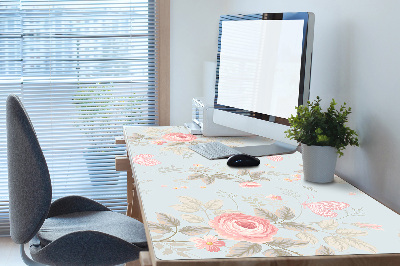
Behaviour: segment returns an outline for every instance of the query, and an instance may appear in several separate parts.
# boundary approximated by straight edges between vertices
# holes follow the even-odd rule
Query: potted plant
[[[346,102],[341,106],[339,110],[335,109],[336,103],[333,98],[326,112],[322,111],[320,104],[321,100],[318,96],[314,102],[308,101],[308,106],[302,106],[296,107],[297,115],[289,117],[290,129],[285,132],[287,137],[295,140],[302,144],[302,151],[304,175],[306,181],[321,183],[327,183],[333,181],[337,158],[343,155],[343,151],[347,145],[359,146],[357,135],[355,131],[345,125],[348,120],[348,116],[351,112],[351,107],[346,108]]]

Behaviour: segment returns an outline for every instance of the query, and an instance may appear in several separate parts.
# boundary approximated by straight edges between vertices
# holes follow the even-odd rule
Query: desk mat
[[[260,157],[261,163],[258,167],[246,168],[231,168],[226,165],[226,159],[218,160],[208,160],[189,149],[189,145],[214,141],[219,141],[229,146],[240,146],[266,144],[270,140],[257,137],[239,137],[209,138],[188,134],[184,127],[125,127],[124,132],[130,157],[151,236],[151,240],[156,257],[161,260],[254,257],[299,256],[400,253],[400,216],[353,186],[336,176],[331,184],[316,184],[303,181],[302,158],[299,152],[288,155]]]

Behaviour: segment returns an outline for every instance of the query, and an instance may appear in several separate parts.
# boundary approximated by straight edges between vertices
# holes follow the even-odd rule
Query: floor
[[[0,266],[21,266],[25,265],[21,258],[20,253],[20,246],[12,242],[11,238],[9,237],[0,237]]]
[[[20,255],[20,246],[12,242],[11,238],[9,237],[0,237],[0,266],[24,266],[25,264],[22,260],[21,256]],[[138,260],[137,261],[131,262],[126,265],[133,266],[140,266],[140,264]],[[28,255],[29,254],[28,245],[25,245],[25,251]]]

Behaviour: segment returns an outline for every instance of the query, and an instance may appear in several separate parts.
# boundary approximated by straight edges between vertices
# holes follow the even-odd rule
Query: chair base
[[[34,261],[26,255],[24,247],[24,244],[20,244],[20,253],[23,261],[26,265],[35,266],[45,266],[45,264],[42,264]]]

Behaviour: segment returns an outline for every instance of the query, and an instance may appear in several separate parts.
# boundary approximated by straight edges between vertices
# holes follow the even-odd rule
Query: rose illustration
[[[209,225],[221,236],[230,239],[241,241],[246,241],[256,243],[262,243],[266,242],[271,241],[273,236],[277,233],[278,229],[274,225],[270,224],[270,221],[266,219],[260,217],[248,215],[241,213],[225,213],[220,215],[209,221]]]
[[[155,155],[147,154],[140,154],[133,157],[132,161],[135,163],[146,166],[153,166],[161,163],[161,162],[155,159],[150,159]]]
[[[191,134],[177,133],[170,133],[165,135],[164,134],[163,138],[169,141],[187,142],[195,140],[197,137]]]
[[[257,187],[261,187],[261,184],[256,182],[243,182],[239,184],[240,187],[249,188]]]
[[[269,194],[271,195],[266,196],[266,198],[268,198],[272,200],[282,200],[282,197],[277,195]]]
[[[160,145],[162,145],[167,142],[163,140],[155,140],[150,142],[153,144]]]
[[[267,156],[267,158],[273,161],[278,162],[283,160],[283,157],[279,155],[274,155],[276,156]]]

